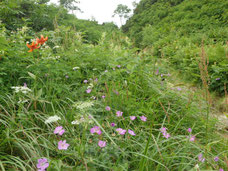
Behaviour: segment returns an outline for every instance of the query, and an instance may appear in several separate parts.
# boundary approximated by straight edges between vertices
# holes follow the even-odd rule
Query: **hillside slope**
[[[200,53],[202,49],[202,43],[209,60],[209,64],[208,69],[210,77],[210,89],[224,95],[225,90],[224,85],[228,83],[228,60],[227,45],[226,41],[228,40],[228,1],[224,0],[216,1],[218,0],[142,0],[134,11],[134,15],[129,19],[122,29],[134,40],[136,46],[143,48],[147,48],[151,49],[154,56],[161,57],[169,59],[170,64],[181,71],[186,71],[185,74],[188,75],[188,78],[197,83],[201,82],[198,64],[200,57]]]

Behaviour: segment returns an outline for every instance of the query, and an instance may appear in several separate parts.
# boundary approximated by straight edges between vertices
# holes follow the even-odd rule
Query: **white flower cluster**
[[[70,123],[73,125],[78,125],[84,123],[89,123],[89,124],[93,123],[93,121],[90,116],[85,118],[85,117],[82,116],[79,120],[75,120]]]
[[[74,70],[80,69],[80,67],[73,67],[73,71]]]
[[[53,60],[60,59],[60,56],[57,56],[53,57],[47,57],[43,59],[52,59]]]
[[[45,120],[45,124],[46,124],[58,121],[58,120],[62,120],[61,119],[59,116],[55,115],[53,116],[52,116]]]
[[[17,87],[13,86],[14,87],[10,87],[15,90],[15,93],[23,92],[21,93],[26,94],[29,92],[31,92],[31,89],[27,88],[29,87],[23,86],[15,86]]]
[[[88,89],[92,89],[94,86],[91,82],[87,88]]]
[[[91,101],[80,102],[82,101],[76,103],[72,106],[75,107],[80,110],[84,110],[84,109],[92,107],[92,106],[95,104]]]

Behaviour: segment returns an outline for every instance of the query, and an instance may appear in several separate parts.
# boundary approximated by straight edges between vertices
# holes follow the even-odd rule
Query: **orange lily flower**
[[[37,43],[41,44],[41,45],[45,43],[48,39],[48,37],[44,38],[42,34],[40,40],[39,38],[35,39],[37,40]]]
[[[31,52],[35,49],[37,49],[41,47],[37,45],[39,44],[37,43],[35,44],[34,40],[30,46],[27,42],[27,47],[31,49],[27,52]],[[38,46],[38,47],[37,48],[37,46]]]

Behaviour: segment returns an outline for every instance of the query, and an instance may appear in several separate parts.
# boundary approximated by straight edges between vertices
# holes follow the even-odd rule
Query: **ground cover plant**
[[[202,46],[198,49],[199,57],[198,66],[200,71],[199,76],[203,86],[201,90],[197,90],[182,83],[181,78],[177,73],[175,68],[170,67],[168,58],[160,59],[152,55],[151,49],[141,50],[133,46],[132,41],[117,29],[110,33],[108,29],[97,36],[96,43],[92,42],[93,36],[87,37],[80,31],[68,25],[60,24],[50,29],[36,30],[27,24],[22,25],[14,30],[7,28],[7,23],[0,23],[0,139],[0,170],[17,170],[62,171],[81,170],[96,171],[110,170],[115,171],[119,170],[148,171],[155,170],[159,171],[174,170],[180,171],[185,170],[211,170],[224,171],[228,169],[227,129],[220,129],[222,122],[212,115],[213,111],[210,94],[207,55],[207,46]]]
[[[97,45],[83,43],[80,33],[60,28],[53,31],[47,31],[35,34],[33,40],[26,43],[26,37],[28,36],[29,28],[24,27],[8,37],[2,30],[2,37],[10,43],[5,47],[4,54],[1,60],[1,78],[2,82],[1,91],[1,157],[0,166],[2,170],[118,170],[193,170],[198,168],[203,169],[225,170],[227,159],[227,142],[216,134],[215,119],[209,118],[209,123],[205,123],[207,106],[205,101],[197,97],[189,90],[179,86],[172,86],[172,75],[167,68],[162,66],[159,61],[145,54],[137,54],[137,49],[131,48],[131,44],[127,38],[116,34],[111,38],[104,35]],[[209,127],[206,135],[205,126]]]
[[[219,1],[213,0],[190,0],[141,0],[139,4],[134,11],[134,15],[129,19],[122,29],[133,39],[136,46],[142,48],[150,48],[153,55],[159,58],[164,58],[168,59],[170,66],[175,68],[180,71],[185,71],[186,79],[191,81],[197,84],[201,84],[200,71],[198,65],[200,57],[199,53],[203,43],[207,55],[209,59],[209,63],[208,70],[210,78],[210,82],[209,89],[215,92],[220,96],[225,94],[228,90],[226,85],[226,91],[224,84],[228,85],[228,78],[227,71],[228,61],[227,48],[228,50],[227,41],[228,25],[227,21],[228,15],[228,1],[224,0]]]

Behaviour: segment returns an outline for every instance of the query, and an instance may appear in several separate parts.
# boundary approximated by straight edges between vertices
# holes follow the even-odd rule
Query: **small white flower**
[[[87,101],[83,102],[78,102],[73,105],[75,107],[80,110],[84,110],[83,109],[92,107],[94,104],[92,101]]]
[[[31,89],[27,88],[29,87],[21,86],[14,87],[16,86],[12,87],[11,88],[15,90],[15,93],[23,92],[21,93],[26,94],[29,92],[31,92]]]
[[[60,46],[54,46],[53,49],[58,48],[60,48]]]
[[[74,67],[73,70],[81,69],[79,67]]]
[[[87,88],[88,89],[92,89],[94,87],[92,83],[91,82]]]
[[[81,123],[77,120],[73,121],[70,123],[73,125],[79,125]]]
[[[62,120],[61,119],[59,116],[55,115],[50,117],[46,120],[45,119],[45,124],[46,124],[58,121],[58,120]]]

